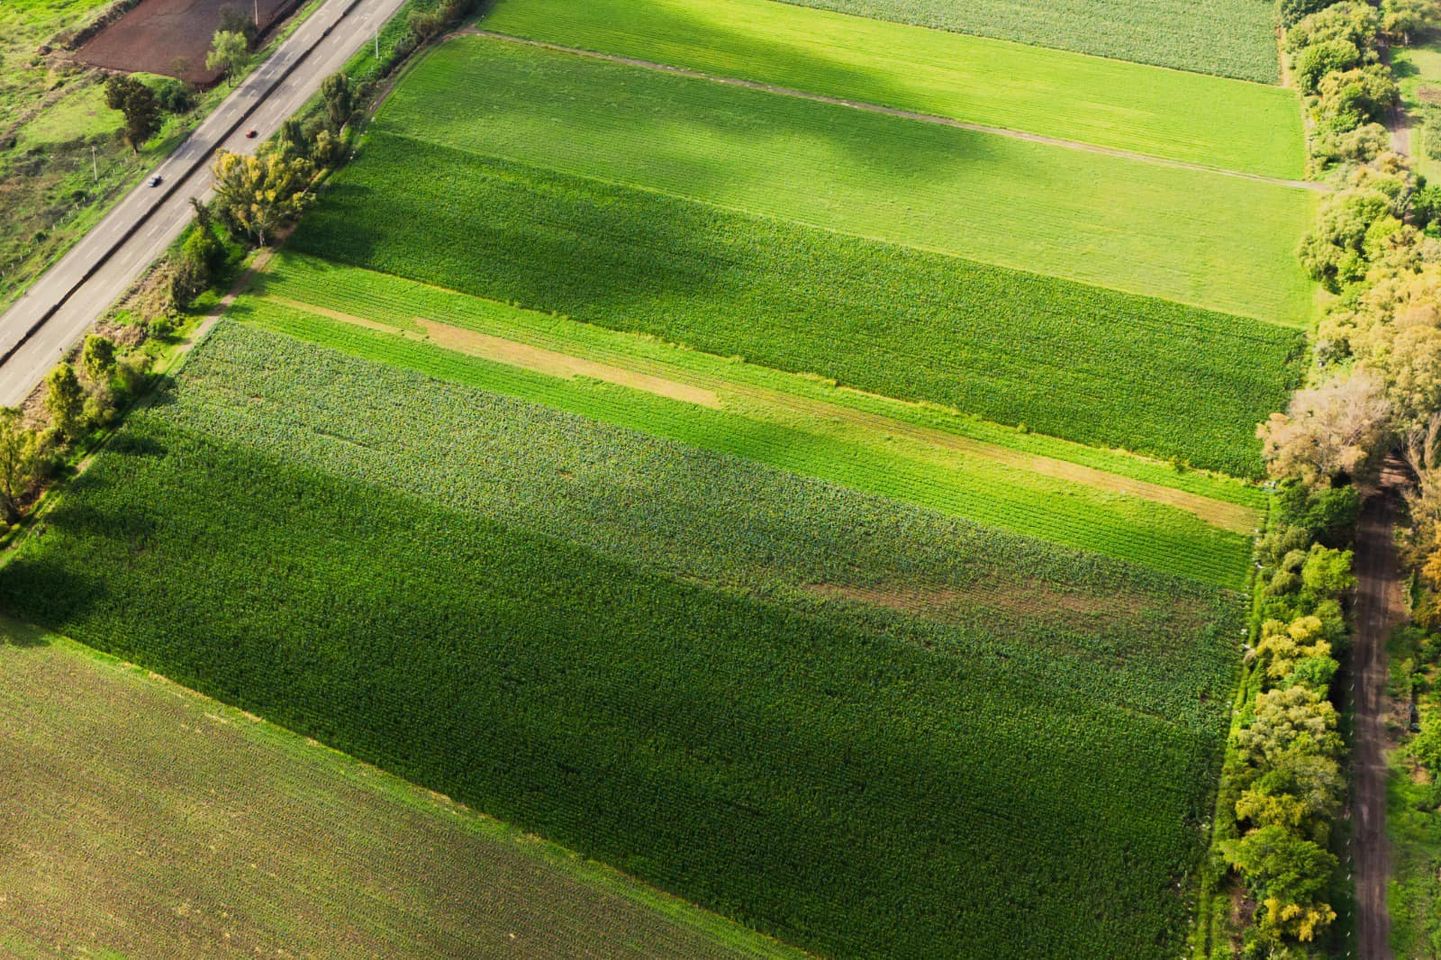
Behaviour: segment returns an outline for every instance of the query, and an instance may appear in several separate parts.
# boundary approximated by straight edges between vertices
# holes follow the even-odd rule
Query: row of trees
[[[1385,453],[1424,433],[1441,407],[1441,242],[1428,234],[1441,211],[1441,190],[1426,186],[1391,149],[1385,122],[1398,100],[1397,85],[1382,56],[1387,46],[1406,41],[1422,24],[1441,21],[1438,0],[1384,0],[1379,7],[1357,0],[1282,0],[1280,8],[1293,75],[1312,120],[1308,142],[1310,173],[1335,183],[1299,253],[1303,265],[1338,297],[1318,326],[1308,387],[1295,393],[1287,409],[1257,427],[1270,474],[1280,484],[1271,527],[1257,547],[1258,585],[1246,698],[1223,772],[1217,848],[1225,864],[1241,878],[1256,905],[1244,935],[1247,956],[1277,960],[1313,956],[1317,941],[1337,915],[1327,899],[1339,865],[1330,849],[1332,824],[1342,811],[1345,797],[1344,750],[1331,688],[1347,633],[1342,604],[1353,585],[1349,544],[1363,490],[1374,482]]]
[[[66,454],[87,431],[113,422],[120,404],[136,398],[143,390],[148,377],[149,357],[136,349],[123,353],[109,337],[92,334],[87,337],[75,363],[62,362],[49,373],[44,383],[42,408],[29,419],[19,407],[0,408],[0,518],[6,527],[19,522],[43,483],[59,471]]]

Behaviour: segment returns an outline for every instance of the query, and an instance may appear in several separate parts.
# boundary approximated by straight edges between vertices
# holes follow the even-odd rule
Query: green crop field
[[[1303,138],[1300,102],[1292,90],[849,16],[762,0],[500,0],[481,26],[502,33],[961,120],[1206,165],[1278,177],[1299,177],[1303,169]]]
[[[1179,458],[1246,477],[1260,469],[1254,425],[1283,403],[1296,374],[1289,362],[1303,343],[1300,331],[868,241],[594,181],[551,174],[383,133],[373,133],[356,162],[338,175],[322,204],[308,216],[292,243],[299,250],[619,329],[644,332],[722,356],[741,355],[761,365],[831,377],[849,385],[904,399],[931,400],[1002,423],[1027,425],[1045,434]]]
[[[333,956],[340,943],[348,955],[427,960],[507,955],[564,960],[587,954],[617,960],[798,958],[803,955],[541,841],[235,710],[58,637],[0,621],[0,793],[5,805],[5,854],[0,864],[0,953],[20,960],[143,957]]]
[[[1314,214],[1316,193],[1288,186],[986,134],[698,80],[481,37],[460,37],[430,53],[385,103],[374,130],[581,176],[598,178],[815,226],[1296,326],[1310,317],[1314,288],[1295,258],[1295,247]]]
[[[1102,558],[991,532],[954,519],[351,357],[246,326],[225,324],[198,350],[161,403],[138,412],[21,546],[0,580],[4,607],[296,729],[827,956],[1154,957],[1178,950],[1187,911],[1177,890],[1199,850],[1224,729],[1243,597]]]
[[[262,296],[243,299],[230,315],[304,339],[444,379],[524,398],[715,451],[745,457],[1026,535],[1099,552],[1235,589],[1245,587],[1251,531],[1259,522],[1257,491],[1194,471],[1182,473],[1121,454],[1109,454],[1031,434],[976,430],[980,423],[950,420],[951,430],[935,429],[907,405],[848,393],[817,383],[627,335],[516,309],[380,274],[289,255],[264,275]],[[465,357],[455,328],[502,339],[503,348]],[[554,372],[546,358],[561,355],[603,362],[607,369]],[[545,356],[517,356],[521,345],[539,347]],[[695,396],[666,386],[695,387]],[[436,341],[417,342],[428,329]],[[611,383],[592,378],[607,373]]]
[[[1001,0],[785,0],[801,5],[991,37],[1273,84],[1278,78],[1278,58],[1274,32],[1274,5],[1264,0]]]

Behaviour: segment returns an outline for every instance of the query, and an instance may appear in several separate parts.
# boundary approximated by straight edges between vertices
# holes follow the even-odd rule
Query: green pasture
[[[5,608],[283,724],[829,957],[1167,957],[1179,950],[1187,915],[1180,888],[1200,851],[1220,749],[1243,604],[1236,594],[969,525],[940,515],[325,350],[246,326],[225,324],[191,358],[174,389],[135,415],[23,544],[0,583]]]
[[[1301,106],[1294,90],[1160,68],[758,0],[501,0],[480,26],[507,34],[960,120],[1205,165],[1282,178],[1300,178],[1305,164]]]
[[[1311,314],[1315,289],[1296,260],[1295,249],[1313,216],[1317,196],[1309,190],[958,129],[682,77],[479,37],[460,37],[437,48],[394,90],[371,129],[470,152],[676,195],[766,216],[1300,327]]]

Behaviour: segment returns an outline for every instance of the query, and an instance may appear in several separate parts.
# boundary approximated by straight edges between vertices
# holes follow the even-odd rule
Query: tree
[[[220,29],[213,35],[211,51],[207,54],[205,64],[207,69],[220,71],[228,80],[245,63],[249,52],[249,44],[244,32]]]
[[[1231,864],[1241,872],[1261,902],[1259,925],[1262,934],[1277,940],[1287,937],[1307,943],[1336,918],[1335,911],[1322,899],[1338,864],[1337,858],[1317,844],[1301,837],[1281,826],[1271,825],[1250,831],[1242,839],[1225,844],[1224,851]]]
[[[1304,48],[1296,58],[1295,73],[1299,85],[1304,93],[1314,94],[1322,77],[1329,73],[1347,70],[1357,66],[1362,60],[1361,52],[1351,40],[1338,38],[1310,45]]]
[[[161,123],[161,109],[158,101],[148,86],[132,77],[121,75],[113,75],[106,81],[105,90],[106,103],[112,109],[120,110],[124,118],[124,136],[127,144],[136,152],[159,130]]]
[[[309,202],[313,166],[303,158],[287,157],[277,151],[254,156],[244,156],[221,151],[214,164],[216,200],[219,207],[237,228],[263,247],[278,229],[298,216]]]
[[[1298,685],[1264,692],[1258,695],[1251,723],[1237,733],[1235,741],[1241,756],[1258,770],[1268,769],[1276,765],[1300,743],[1300,749],[1333,759],[1339,757],[1343,743],[1336,731],[1337,715],[1334,707],[1319,693],[1304,686]]]
[[[327,76],[321,88],[330,129],[334,133],[338,133],[352,118],[356,109],[356,91],[349,77],[341,72]]]
[[[15,408],[0,408],[0,518],[7,524],[17,523],[21,517],[21,503],[40,478],[43,467],[42,445],[36,432],[24,426],[21,410]]]
[[[101,385],[108,385],[115,371],[116,363],[116,348],[114,342],[105,336],[92,334],[86,337],[81,356],[81,371],[85,379],[92,384]]]
[[[1382,30],[1391,41],[1405,45],[1409,44],[1411,34],[1441,21],[1441,4],[1434,0],[1382,0]]]
[[[45,406],[51,417],[52,426],[64,437],[73,438],[77,435],[84,409],[85,393],[72,365],[62,362],[46,376]]]
[[[1334,131],[1350,131],[1369,121],[1381,122],[1397,101],[1399,93],[1390,69],[1383,64],[1373,64],[1368,66],[1330,73],[1320,78],[1317,88],[1317,99],[1312,112],[1318,124]]]
[[[1297,478],[1310,487],[1323,487],[1342,480],[1364,475],[1371,469],[1389,431],[1391,411],[1381,379],[1363,370],[1339,375],[1318,387],[1296,392],[1285,414],[1275,413],[1257,429],[1270,474],[1276,479]]]

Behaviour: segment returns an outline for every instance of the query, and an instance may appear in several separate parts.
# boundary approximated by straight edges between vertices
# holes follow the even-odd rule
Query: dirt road
[[[1387,678],[1386,640],[1404,616],[1403,594],[1394,535],[1397,493],[1389,483],[1385,495],[1370,498],[1363,510],[1357,532],[1355,566],[1358,582],[1355,610],[1356,631],[1351,660],[1354,681],[1353,806],[1353,846],[1356,911],[1356,933],[1360,960],[1391,960],[1386,893],[1389,876],[1389,857],[1385,827],[1387,772],[1385,761],[1384,702]]]

